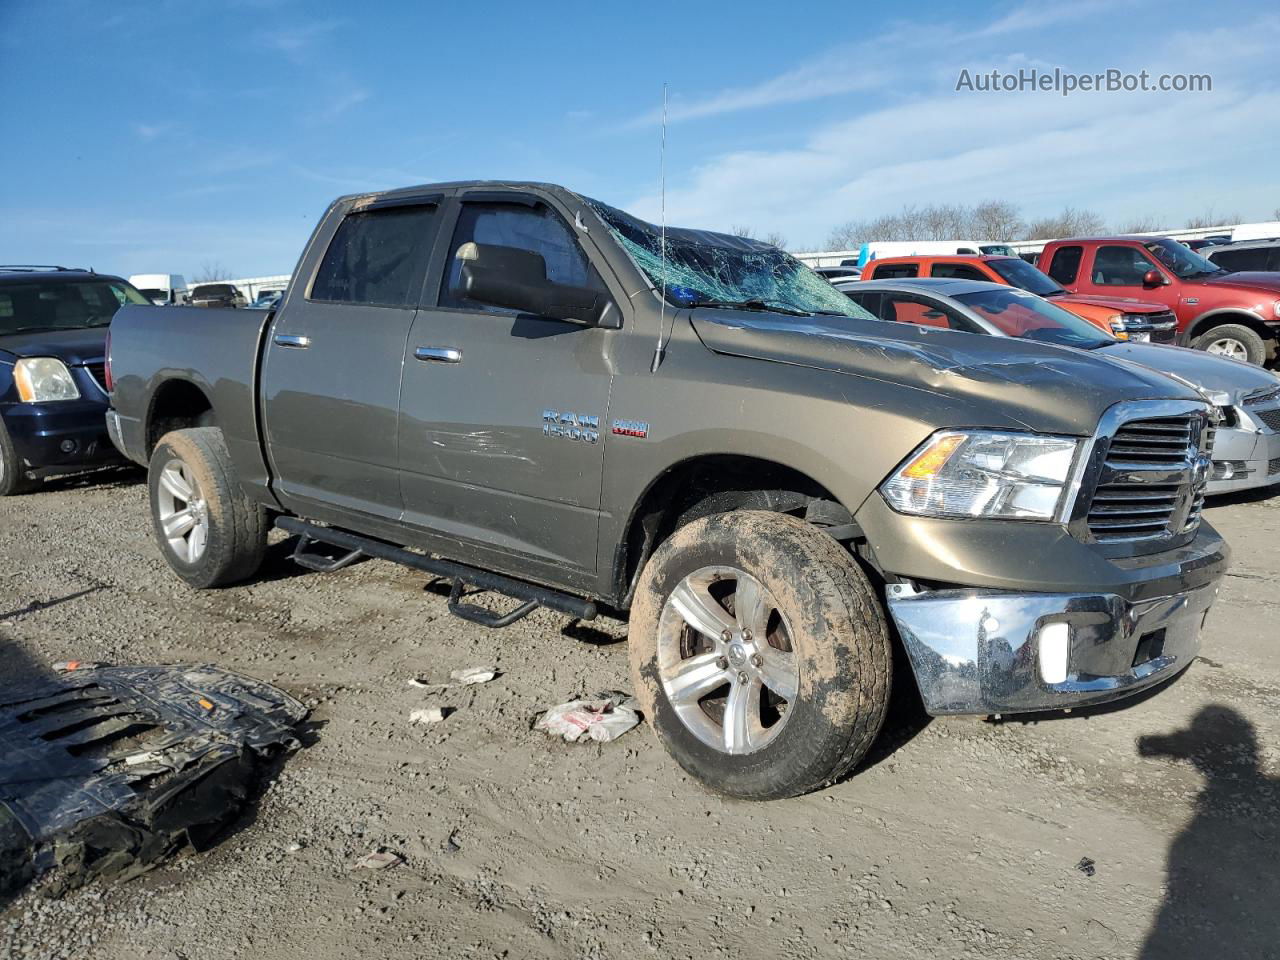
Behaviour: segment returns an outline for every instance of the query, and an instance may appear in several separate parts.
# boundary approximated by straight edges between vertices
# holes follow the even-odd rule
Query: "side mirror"
[[[455,258],[462,262],[460,284],[464,296],[476,301],[551,318],[569,320],[588,325],[603,325],[607,315],[617,315],[610,298],[602,292],[589,288],[556,283],[547,278],[545,261],[541,254],[518,248],[469,242],[459,247]]]
[[[1143,277],[1142,282],[1143,286],[1147,288],[1152,288],[1164,285],[1165,282],[1163,276],[1156,270],[1153,269],[1146,272]]]

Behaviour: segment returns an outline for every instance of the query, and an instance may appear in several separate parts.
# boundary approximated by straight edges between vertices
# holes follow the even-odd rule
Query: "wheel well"
[[[686,461],[671,468],[650,485],[633,511],[617,554],[614,575],[623,608],[629,605],[641,568],[655,548],[679,527],[707,515],[741,509],[770,510],[808,518],[829,526],[852,523],[852,516],[826,488],[803,473],[769,460],[738,455],[714,455]]]
[[[1265,341],[1275,340],[1276,332],[1254,315],[1247,313],[1217,313],[1198,319],[1192,326],[1188,334],[1187,343],[1192,343],[1206,332],[1214,327],[1226,324],[1236,324],[1248,327],[1258,334]]]
[[[191,427],[216,425],[212,404],[201,389],[188,381],[173,380],[165,383],[158,389],[152,399],[146,422],[146,450],[148,457],[162,436],[170,431]]]

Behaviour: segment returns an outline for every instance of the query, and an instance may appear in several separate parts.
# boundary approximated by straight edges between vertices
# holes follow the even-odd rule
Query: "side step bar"
[[[449,604],[450,612],[461,618],[493,628],[505,627],[526,616],[538,607],[545,607],[581,620],[594,620],[598,613],[594,602],[557,591],[451,561],[418,553],[377,540],[334,528],[321,526],[288,516],[278,516],[274,526],[301,538],[293,557],[310,569],[325,570],[339,569],[363,555],[391,561],[453,581]],[[460,600],[465,584],[523,601],[518,607],[506,614],[496,614]],[[313,543],[325,543],[350,552],[337,561],[319,562],[305,549]]]

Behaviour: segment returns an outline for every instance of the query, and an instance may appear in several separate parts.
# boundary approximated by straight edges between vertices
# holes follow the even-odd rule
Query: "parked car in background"
[[[553,184],[465,181],[348,197],[331,204],[314,232],[280,308],[272,313],[128,307],[112,325],[113,437],[133,461],[147,463],[156,546],[178,576],[199,589],[250,578],[262,562],[271,523],[298,536],[302,562],[329,569],[365,552],[451,578],[453,613],[498,628],[543,605],[588,620],[600,604],[628,613],[632,681],[643,710],[674,759],[708,788],[750,800],[791,796],[831,782],[855,765],[878,735],[889,700],[895,635],[915,669],[899,671],[933,713],[1021,713],[1116,699],[1155,685],[1191,664],[1230,549],[1200,514],[1212,409],[1194,389],[1147,369],[1028,339],[1001,340],[880,322],[786,252],[749,238],[653,225]],[[519,603],[503,616],[461,600],[464,583],[504,593]],[[1159,442],[1118,466],[1107,451],[1156,434]],[[1049,305],[1009,286],[994,289]]]
[[[108,325],[121,305],[150,303],[137,289],[119,277],[60,267],[0,267],[0,497],[31,491],[44,478],[124,462],[108,438],[104,417],[108,406],[107,383],[104,365]]]
[[[271,291],[260,295],[248,306],[252,309],[273,309],[277,307],[281,301],[284,291]]]
[[[141,274],[128,277],[129,282],[155,305],[172,305],[185,303],[186,282],[182,275],[170,274]]]
[[[1231,273],[1170,238],[1119,236],[1054,240],[1046,244],[1037,266],[1072,293],[1107,295],[1125,294],[1164,304],[1175,313],[1180,344],[1260,365],[1274,356],[1280,325],[1280,274],[1257,272]]]
[[[1215,265],[1231,273],[1255,271],[1272,272],[1280,271],[1280,239],[1274,239],[1248,241],[1226,244],[1209,248],[1204,251],[1204,256]]]
[[[197,307],[216,308],[239,308],[247,306],[247,299],[241,291],[233,285],[228,283],[209,283],[198,285],[192,289],[189,299],[190,304]]]
[[[1020,257],[985,256],[941,256],[897,257],[874,261],[862,273],[863,280],[923,277],[965,279],[1012,285],[1047,299],[1120,339],[1158,343],[1172,343],[1176,338],[1176,321],[1172,312],[1165,306],[1132,298],[1094,296],[1068,293],[1060,284]]]
[[[1117,340],[1056,305],[1018,289],[969,279],[934,279],[846,282],[836,287],[881,320],[987,335],[1026,339],[1081,349],[1123,363],[1136,363],[1191,385],[1218,409],[1219,415],[1207,493],[1216,494],[1280,484],[1280,378],[1261,368],[1197,350]]]
[[[919,255],[970,255],[985,254],[1007,256],[1016,256],[1011,247],[1003,243],[972,240],[949,240],[945,241],[880,241],[863,243],[860,248],[857,265],[864,269],[868,263],[882,258]]]
[[[837,280],[858,279],[861,274],[860,268],[853,266],[832,266],[828,267],[821,266],[811,268],[821,276],[833,282]]]
[[[1230,236],[1226,235],[1215,235],[1207,237],[1193,239],[1179,242],[1181,242],[1190,249],[1194,251],[1203,253],[1207,248],[1231,242]]]

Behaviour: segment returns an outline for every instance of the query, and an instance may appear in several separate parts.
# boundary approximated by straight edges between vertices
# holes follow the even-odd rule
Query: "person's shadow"
[[[1197,800],[1194,818],[1173,844],[1169,852],[1166,898],[1140,955],[1145,960],[1280,958],[1280,788],[1280,782],[1262,771],[1255,727],[1236,710],[1220,705],[1202,707],[1187,728],[1168,735],[1139,737],[1138,748],[1140,755],[1190,760],[1206,779]]]

